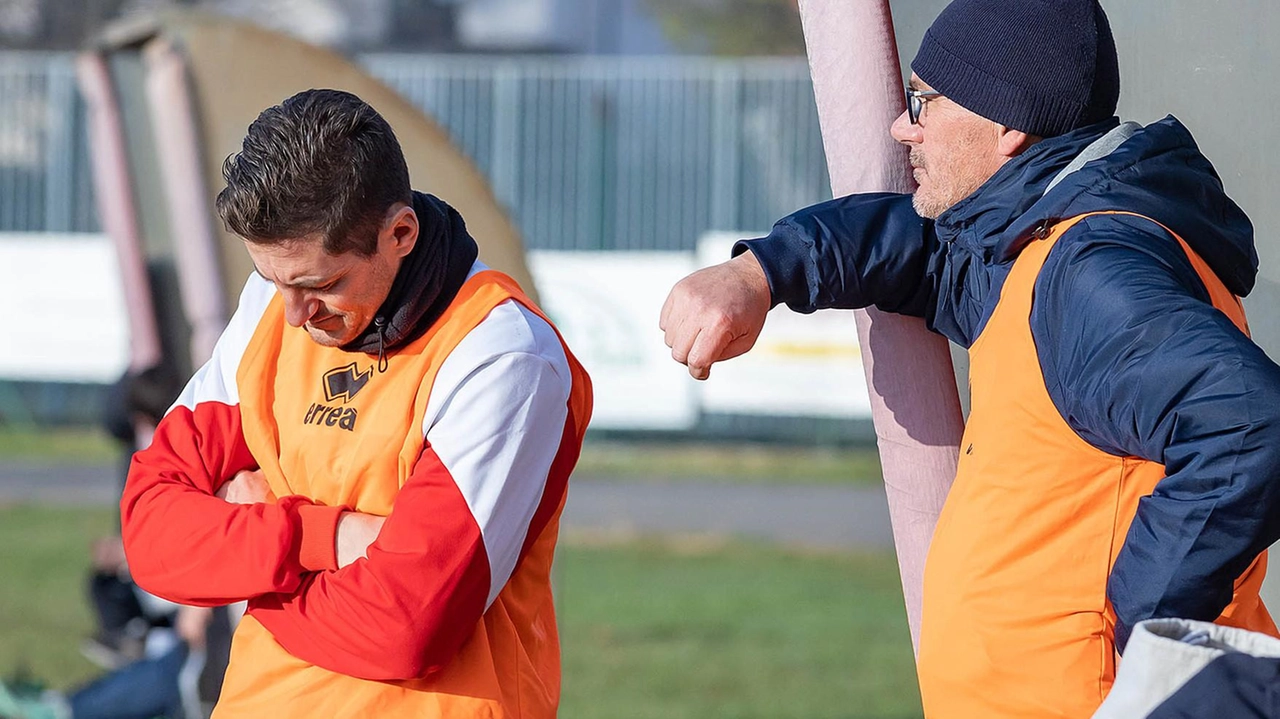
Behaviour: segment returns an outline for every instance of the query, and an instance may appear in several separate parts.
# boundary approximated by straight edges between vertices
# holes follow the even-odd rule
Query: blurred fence
[[[96,209],[93,202],[83,105],[76,87],[72,55],[59,53],[0,52],[0,232],[80,232],[97,230]]]
[[[491,182],[497,196],[511,212],[529,248],[563,250],[690,250],[706,230],[760,230],[791,210],[829,197],[826,170],[807,67],[802,59],[665,59],[576,57],[554,58],[397,55],[371,55],[358,58],[370,71],[440,122]],[[85,137],[83,105],[75,85],[70,54],[0,52],[0,232],[92,231],[97,229]]]
[[[510,211],[529,250],[689,253],[689,263],[700,240],[709,231],[765,232],[779,216],[831,196],[807,66],[803,59],[761,59],[437,56],[380,54],[357,58],[367,69],[438,121],[489,180],[500,202]],[[0,52],[0,233],[98,232],[85,129],[85,108],[76,86],[72,54]],[[102,402],[104,384],[0,378],[0,423],[94,423]],[[773,418],[741,415],[707,405],[697,419],[701,434],[814,439],[849,438],[848,421],[808,416]],[[657,309],[647,307],[639,324],[650,331]],[[690,402],[693,390],[678,388],[683,402]],[[609,369],[601,375],[618,374],[626,385],[626,371]]]

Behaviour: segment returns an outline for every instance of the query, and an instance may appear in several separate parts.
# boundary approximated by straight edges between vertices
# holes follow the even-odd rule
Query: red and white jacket
[[[282,302],[270,283],[253,276],[242,293],[240,305],[208,363],[198,371],[157,429],[152,445],[134,458],[122,503],[123,533],[131,570],[142,588],[185,604],[214,605],[248,599],[250,608],[236,635],[218,716],[338,716],[395,710],[418,716],[554,716],[559,694],[559,658],[549,576],[561,507],[591,409],[590,380],[550,324],[509,278],[476,263],[461,291],[427,333],[389,354],[385,372],[378,372],[376,357],[319,346],[283,320]],[[367,558],[337,570],[334,546],[337,517],[345,508],[388,517]],[[278,499],[273,503],[236,506],[213,495],[238,470],[261,468]]]

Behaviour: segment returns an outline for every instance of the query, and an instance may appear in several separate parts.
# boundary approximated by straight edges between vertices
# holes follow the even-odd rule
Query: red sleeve
[[[577,386],[567,353],[549,325],[513,305],[494,311],[455,348],[431,385],[437,411],[429,404],[424,420],[427,445],[396,497],[394,507],[364,558],[342,569],[307,576],[296,592],[262,596],[250,602],[249,611],[290,654],[311,664],[349,676],[375,680],[407,679],[425,676],[448,665],[559,510],[581,443],[583,414],[569,414],[589,406],[589,381]],[[510,348],[513,335],[528,343],[516,351]]]
[[[213,496],[218,487],[238,471],[258,467],[243,438],[239,406],[208,400],[190,408],[179,404],[160,423],[150,446],[134,456],[121,503],[122,533],[131,573],[139,586],[156,595],[185,604],[216,606],[272,592],[296,591],[306,571],[333,567],[334,530],[340,508],[319,507],[300,497],[285,497],[276,504],[235,505]]]
[[[337,571],[308,575],[296,592],[268,595],[251,600],[248,611],[294,656],[332,671],[372,680],[408,679],[425,675],[446,665],[474,630],[484,611],[490,587],[489,566],[481,531],[455,481],[431,447],[427,447],[397,497],[395,505],[367,557]]]

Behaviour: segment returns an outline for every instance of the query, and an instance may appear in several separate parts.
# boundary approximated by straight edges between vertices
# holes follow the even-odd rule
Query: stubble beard
[[[336,348],[346,344],[347,340],[320,329],[307,324],[304,327],[312,341],[322,346]],[[347,325],[344,324],[342,329],[345,331]]]
[[[954,160],[937,163],[926,163],[922,153],[913,147],[909,155],[911,166],[924,169],[929,190],[923,193],[918,186],[912,197],[913,208],[922,218],[935,220],[953,206],[978,190],[989,178],[991,174],[983,175],[979,169],[971,165],[966,166]]]
[[[934,202],[928,197],[922,193],[921,186],[917,179],[917,186],[912,195],[912,206],[916,213],[924,219],[935,219],[941,212],[935,212]],[[909,160],[914,176],[918,170],[927,172],[922,154],[919,150],[912,148],[909,154]]]
[[[912,204],[915,211],[919,216],[926,219],[935,220],[947,208],[937,208],[936,205],[927,199],[922,197],[918,189],[912,196]]]
[[[935,220],[950,208],[976,191],[986,181],[978,178],[968,178],[963,182],[953,183],[948,187],[943,188],[933,187],[929,193],[922,193],[919,188],[912,196],[912,205],[917,214],[926,219]]]

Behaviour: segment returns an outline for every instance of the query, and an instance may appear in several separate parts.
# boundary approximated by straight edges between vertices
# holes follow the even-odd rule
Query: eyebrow
[[[342,278],[342,272],[334,276],[326,278],[322,277],[321,278],[305,277],[286,283],[279,283],[285,286],[294,289],[314,289],[334,283]],[[255,264],[254,267],[254,272],[267,281],[272,282],[261,271]]]

